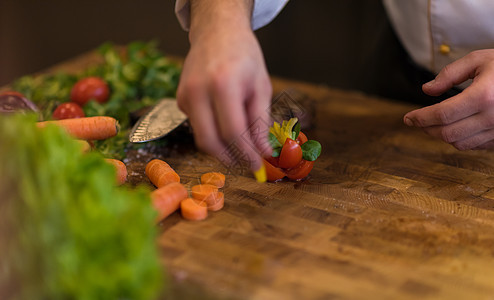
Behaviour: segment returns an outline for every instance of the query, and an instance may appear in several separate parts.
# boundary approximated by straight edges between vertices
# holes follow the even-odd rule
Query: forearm
[[[208,35],[217,33],[222,30],[226,29],[231,30],[251,30],[251,18],[253,6],[253,0],[191,0],[190,5],[191,19],[189,37],[190,42],[193,43],[198,39]]]

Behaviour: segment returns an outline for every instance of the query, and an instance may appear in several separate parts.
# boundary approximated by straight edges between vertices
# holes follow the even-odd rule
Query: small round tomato
[[[82,109],[78,104],[71,102],[66,102],[68,103],[63,103],[58,106],[54,111],[52,115],[53,119],[59,120],[63,119],[78,118],[85,117],[84,111]]]
[[[304,133],[300,131],[298,136],[296,140],[299,145],[301,145],[308,141],[308,139]]]
[[[290,168],[294,167],[301,161],[302,157],[302,150],[299,144],[295,141],[289,138],[288,137],[285,141],[284,145],[282,147],[279,158],[279,167],[284,168]]]
[[[98,77],[88,77],[80,80],[74,85],[71,91],[70,97],[71,101],[83,106],[90,100],[94,100],[100,103],[104,103],[108,101],[109,95],[109,87],[105,81]]]
[[[308,176],[312,169],[314,164],[314,161],[301,160],[299,164],[296,166],[285,171],[287,177],[293,180],[299,180],[304,178]]]
[[[263,161],[265,167],[267,179],[268,181],[273,182],[281,179],[285,177],[285,174],[281,169],[274,166],[266,160],[264,158]]]

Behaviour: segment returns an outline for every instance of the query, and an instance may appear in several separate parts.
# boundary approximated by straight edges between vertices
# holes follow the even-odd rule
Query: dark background
[[[325,84],[332,87],[357,90],[385,97],[410,101],[423,102],[419,86],[429,75],[413,68],[395,36],[390,26],[380,0],[328,0],[324,1],[308,0],[291,0],[282,12],[272,23],[256,32],[264,52],[270,74],[306,81]],[[175,17],[173,0],[150,0],[146,1],[116,0],[97,1],[27,0],[0,0],[0,87],[20,76],[38,71],[92,49],[107,41],[122,44],[135,40],[158,40],[164,53],[185,56],[188,48],[187,33],[181,29]]]

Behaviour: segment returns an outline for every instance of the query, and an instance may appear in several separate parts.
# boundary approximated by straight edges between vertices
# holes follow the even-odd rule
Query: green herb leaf
[[[300,132],[301,128],[300,122],[297,122],[293,129],[292,134],[292,139],[295,140],[296,140]]]
[[[281,151],[281,147],[276,147],[278,148],[273,148],[273,151],[271,156],[274,157],[278,157],[280,155]]]
[[[301,145],[303,159],[310,161],[314,161],[320,156],[322,148],[320,143],[314,140],[310,140]]]
[[[268,140],[270,144],[273,149],[280,148],[283,146],[281,144],[273,133],[269,132],[268,139]]]

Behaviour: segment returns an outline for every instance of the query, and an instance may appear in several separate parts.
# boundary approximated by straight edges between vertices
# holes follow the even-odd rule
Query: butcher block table
[[[163,263],[168,273],[168,293],[163,299],[494,299],[494,151],[459,151],[447,144],[429,137],[420,130],[403,125],[402,116],[416,106],[308,83],[272,78],[275,95],[286,89],[294,90],[310,99],[314,109],[313,128],[305,131],[309,138],[320,141],[323,151],[307,180],[300,182],[257,183],[249,172],[233,172],[217,160],[197,151],[187,131],[169,136],[164,146],[130,152],[126,162],[131,183],[150,184],[143,175],[145,163],[152,158],[164,158],[181,176],[182,183],[189,187],[198,183],[201,174],[211,171],[221,171],[227,173],[224,210],[211,213],[205,221],[195,222],[183,220],[177,212],[159,224],[160,234],[158,242]],[[95,53],[89,53],[48,70],[74,72],[98,61]]]

